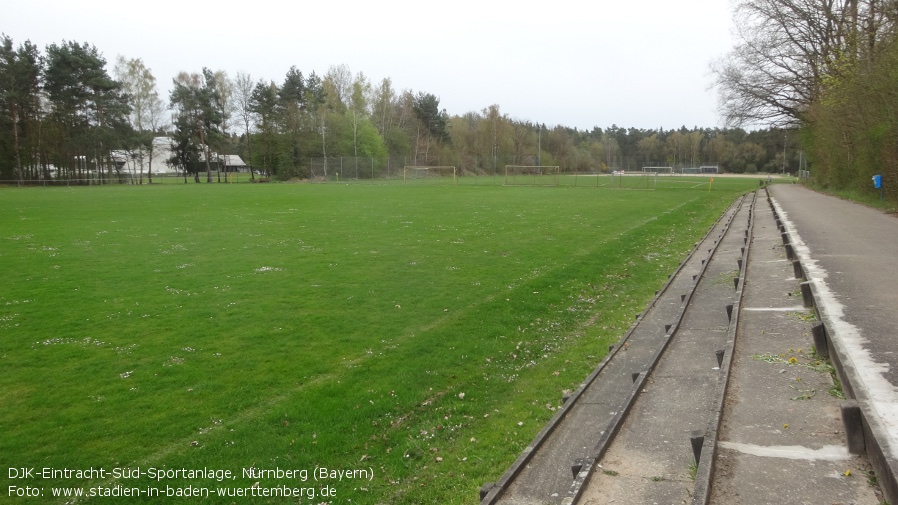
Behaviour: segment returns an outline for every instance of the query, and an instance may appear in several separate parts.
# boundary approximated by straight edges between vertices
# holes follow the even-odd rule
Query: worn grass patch
[[[189,185],[1,190],[0,268],[6,287],[0,295],[0,430],[0,452],[8,468],[149,468],[231,470],[235,479],[200,478],[183,473],[157,481],[142,477],[6,479],[2,486],[33,486],[44,491],[33,503],[64,503],[71,499],[51,497],[51,486],[71,486],[87,490],[158,486],[237,489],[314,488],[317,503],[470,503],[483,483],[497,479],[560,405],[562,390],[574,388],[600,360],[722,211],[755,180],[723,180],[710,191],[681,186],[650,192],[607,191],[583,188],[413,187],[362,185]],[[244,473],[244,469],[307,469],[307,480]],[[131,503],[134,497],[108,497],[80,502]],[[207,498],[181,498],[182,502],[231,503],[214,495]],[[284,503],[282,496],[253,497],[253,503]],[[314,480],[316,467],[353,473],[329,472]],[[320,496],[327,485],[336,496]]]

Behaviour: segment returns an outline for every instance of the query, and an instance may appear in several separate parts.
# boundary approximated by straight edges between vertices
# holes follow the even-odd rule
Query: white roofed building
[[[153,142],[152,157],[147,150],[123,151],[113,151],[112,156],[118,165],[123,176],[129,176],[134,179],[141,178],[151,171],[155,175],[169,175],[182,174],[178,167],[171,165],[169,161],[172,156],[171,137],[154,137]],[[211,157],[212,161],[218,160],[222,163],[221,170],[225,172],[247,172],[249,168],[239,155],[220,155],[212,153]],[[204,160],[202,153],[200,158]]]
[[[123,175],[130,175],[135,178],[147,174],[151,171],[155,174],[177,174],[178,170],[169,164],[169,159],[172,154],[170,137],[154,137],[152,144],[152,154],[146,150],[142,149],[131,151],[116,150],[112,152],[112,156],[120,168]]]

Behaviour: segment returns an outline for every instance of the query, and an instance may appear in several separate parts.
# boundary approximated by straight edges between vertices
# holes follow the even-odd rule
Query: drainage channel
[[[587,491],[590,477],[618,471],[605,468],[603,457],[616,455],[615,440],[619,434],[648,442],[628,425],[628,414],[633,410],[638,413],[645,402],[636,402],[640,397],[655,393],[664,396],[702,396],[701,404],[687,409],[705,413],[701,422],[687,422],[665,443],[701,447],[701,437],[691,437],[693,431],[704,427],[712,402],[703,390],[714,389],[722,363],[729,334],[728,316],[732,311],[733,290],[740,288],[741,271],[749,238],[750,217],[754,194],[736,200],[673,275],[620,341],[575,392],[500,479],[481,488],[481,504],[573,503]],[[687,390],[670,389],[677,362],[664,356],[672,342],[682,350],[677,353],[696,357],[696,361],[680,372],[701,371],[702,376]],[[673,456],[674,464],[688,472],[691,456]],[[675,471],[658,469],[658,481],[674,480]],[[656,458],[663,447],[646,447],[647,457]],[[669,410],[659,418],[672,421],[681,414]]]

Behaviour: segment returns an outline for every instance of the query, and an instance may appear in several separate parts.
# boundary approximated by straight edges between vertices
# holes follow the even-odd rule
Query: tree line
[[[872,175],[882,175],[885,193],[893,202],[898,202],[898,58],[896,28],[898,21],[898,2],[893,0],[741,0],[736,3],[735,18],[740,40],[726,57],[713,65],[724,115],[730,126],[751,123],[793,129],[810,161],[811,178],[822,187],[873,193]]]
[[[182,72],[173,78],[169,96],[161,97],[156,78],[140,59],[117,58],[108,73],[106,59],[94,45],[67,41],[47,46],[43,51],[28,41],[17,45],[5,34],[0,41],[0,180],[25,182],[57,179],[115,181],[134,174],[122,174],[122,156],[149,161],[147,173],[140,172],[138,181],[153,180],[153,137],[170,137],[171,156],[165,162],[199,183],[201,173],[211,182],[218,155],[239,154],[255,171],[283,179],[312,177],[313,160],[334,157],[366,158],[379,165],[395,159],[397,165],[455,165],[462,174],[496,174],[507,164],[557,166],[563,171],[600,173],[620,169],[638,170],[646,166],[696,167],[711,164],[733,173],[798,171],[803,157],[796,134],[776,126],[764,129],[682,127],[674,130],[611,127],[586,130],[519,119],[502,112],[499,105],[450,116],[433,93],[397,88],[389,77],[372,83],[363,72],[352,73],[346,65],[333,65],[320,77],[314,70],[306,75],[294,65],[280,81],[256,79],[246,73],[204,68],[197,72]]]

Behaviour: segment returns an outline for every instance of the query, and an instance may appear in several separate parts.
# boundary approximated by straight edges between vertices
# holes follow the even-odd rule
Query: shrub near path
[[[0,402],[0,454],[7,467],[230,469],[235,480],[171,478],[161,485],[251,488],[331,486],[337,496],[317,497],[314,503],[471,503],[483,482],[497,479],[558,406],[563,389],[573,389],[596,364],[725,207],[754,181],[731,180],[708,190],[679,188],[646,192],[551,188],[262,185],[221,185],[3,190],[0,268],[7,287],[0,296]],[[157,485],[146,479],[19,481],[15,485],[104,487]],[[244,469],[307,469],[308,481],[247,473]],[[173,502],[219,503],[215,498],[172,498]],[[256,497],[251,503],[282,503],[284,498]],[[330,470],[322,481],[312,479],[316,466]],[[101,503],[131,503],[133,498],[102,498]]]

